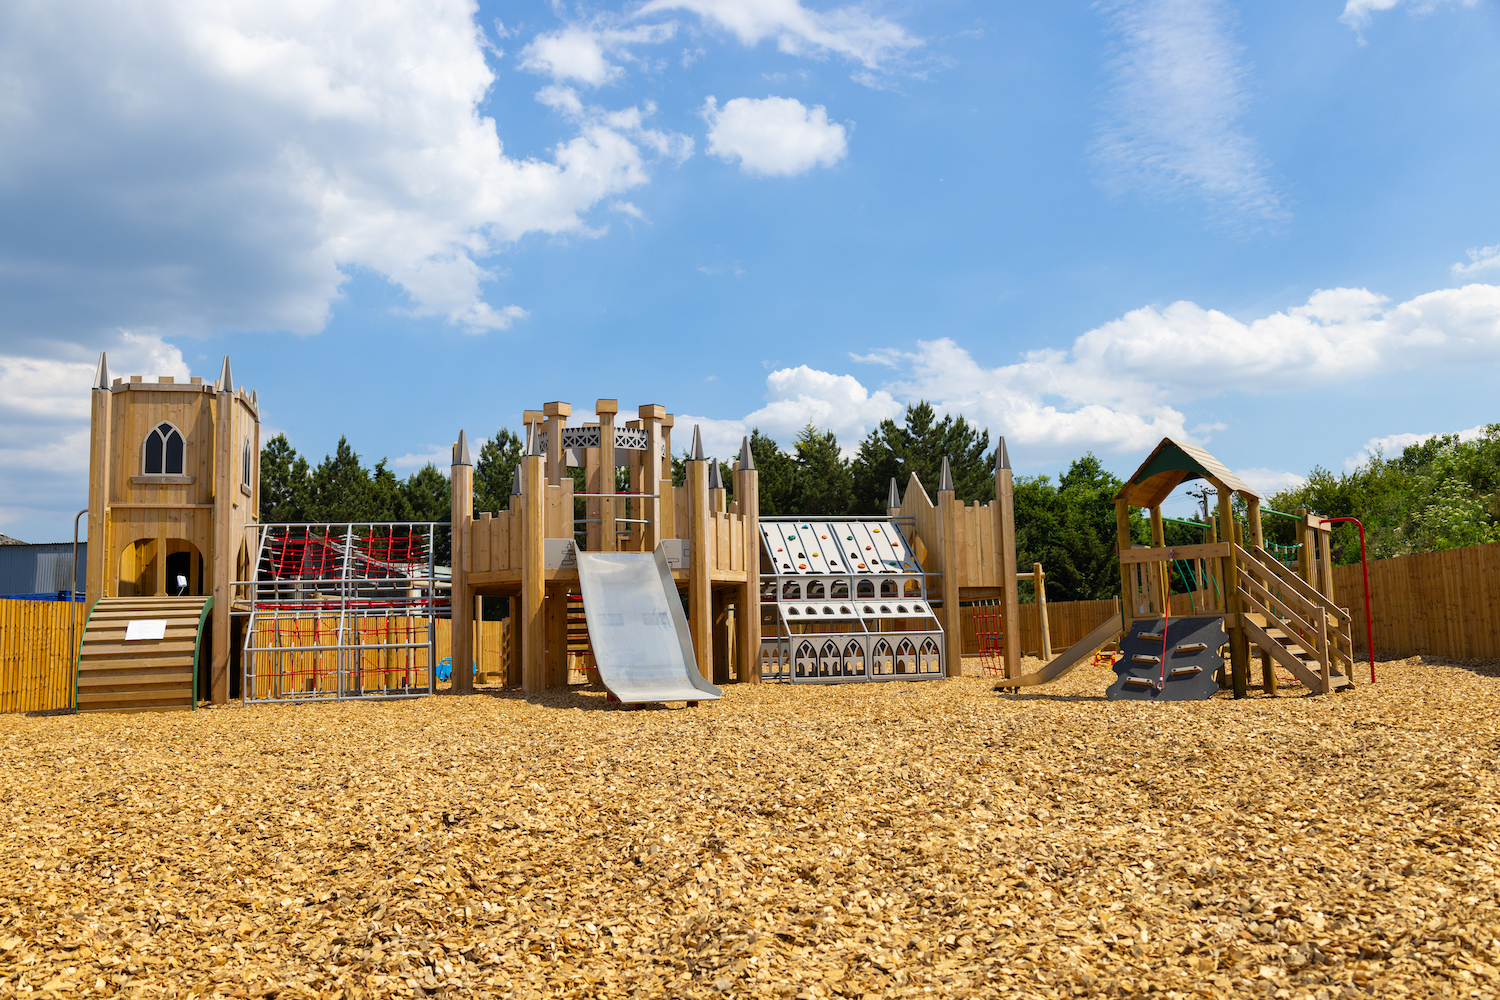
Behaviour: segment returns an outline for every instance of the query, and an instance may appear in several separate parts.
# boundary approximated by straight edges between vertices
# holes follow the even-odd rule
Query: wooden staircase
[[[1340,608],[1260,547],[1252,553],[1236,545],[1238,587],[1242,610],[1241,622],[1250,641],[1292,673],[1311,692],[1324,694],[1353,687],[1351,618],[1347,609]]]
[[[212,597],[145,597],[141,598],[103,598],[92,607],[82,638],[77,679],[77,712],[120,712],[187,710],[195,708],[197,663]],[[159,621],[165,624],[162,639],[125,639],[131,621]]]

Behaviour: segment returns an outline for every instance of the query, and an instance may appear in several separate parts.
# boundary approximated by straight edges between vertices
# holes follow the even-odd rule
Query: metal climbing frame
[[[234,611],[245,619],[242,650],[242,694],[246,704],[422,696],[435,691],[439,615],[448,616],[451,572],[436,562],[449,537],[447,523],[364,523],[332,524],[264,524],[247,526],[247,551],[253,553],[251,579],[236,581]]]
[[[897,519],[883,517],[829,521],[762,517],[762,617],[761,678],[813,684],[944,678],[943,631],[927,599],[926,576]]]

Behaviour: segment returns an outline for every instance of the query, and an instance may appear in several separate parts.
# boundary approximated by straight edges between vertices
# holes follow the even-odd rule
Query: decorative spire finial
[[[942,461],[940,476],[939,492],[953,492],[955,488],[948,457],[945,455]]]
[[[711,491],[717,489],[721,490],[725,488],[723,484],[718,461],[714,460],[709,462],[708,487]]]
[[[1011,466],[1006,445],[1005,439],[1002,435],[998,440],[998,445],[996,451],[996,470],[1010,470]]]
[[[901,507],[901,497],[897,478],[893,476],[890,481],[887,505],[888,509],[896,509]]]
[[[224,358],[220,381],[220,391],[225,392],[232,392],[234,387],[232,378],[230,360],[229,356],[226,354]]]
[[[693,434],[691,453],[691,460],[696,461],[704,461],[704,456],[699,425],[695,424]]]
[[[472,462],[469,449],[467,444],[465,431],[461,429],[459,437],[455,448],[455,458],[454,465],[471,466]]]
[[[744,436],[738,466],[739,471],[755,471],[755,466],[752,452],[750,446],[750,440],[748,436]]]
[[[109,375],[106,356],[105,352],[101,351],[96,373],[94,388],[99,389],[107,389],[109,386]]]

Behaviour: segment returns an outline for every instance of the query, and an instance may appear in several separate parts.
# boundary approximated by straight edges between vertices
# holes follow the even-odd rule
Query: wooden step
[[[77,680],[78,712],[187,710],[193,707],[194,658],[199,644],[199,627],[208,598],[105,598],[93,607],[81,642]],[[125,640],[130,621],[163,621],[163,639]]]

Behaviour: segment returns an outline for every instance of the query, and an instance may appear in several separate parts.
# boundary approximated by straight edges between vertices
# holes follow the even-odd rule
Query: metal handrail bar
[[[574,491],[572,497],[615,497],[660,498],[662,494],[652,493],[641,493],[619,492],[611,493]]]
[[[833,516],[802,516],[780,515],[759,515],[759,522],[861,522],[865,521],[878,522],[915,523],[915,517],[909,516],[863,515]]]

